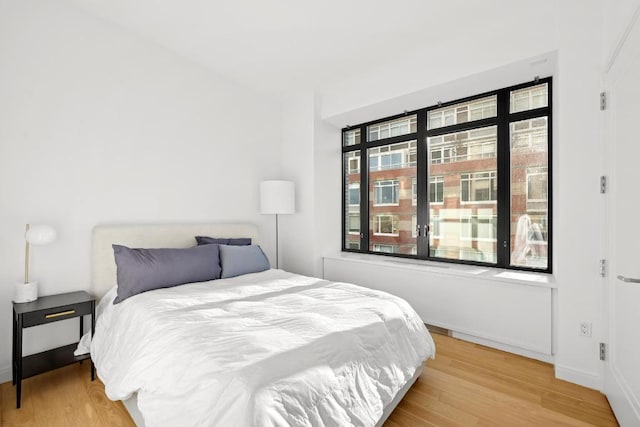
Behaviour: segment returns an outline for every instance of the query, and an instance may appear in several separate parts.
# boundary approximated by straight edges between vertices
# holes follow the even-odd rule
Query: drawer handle
[[[75,310],[69,310],[67,311],[66,311],[50,314],[45,315],[46,320],[47,319],[54,318],[67,315],[74,314],[75,312]]]

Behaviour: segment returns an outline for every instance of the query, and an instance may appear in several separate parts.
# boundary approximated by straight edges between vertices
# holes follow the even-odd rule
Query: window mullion
[[[429,164],[427,140],[426,136],[427,124],[427,110],[425,109],[418,112],[417,121],[417,157],[416,162],[417,196],[416,214],[417,216],[417,224],[420,228],[420,232],[416,238],[417,244],[417,257],[422,258],[428,258],[429,254],[429,238],[424,232],[426,228],[425,226],[429,224],[429,202],[428,198],[429,190]]]
[[[368,138],[366,126],[361,126],[360,130],[361,140],[362,141],[360,153],[360,171],[361,175],[360,182],[360,233],[360,250],[365,252],[369,251],[369,221],[370,217],[369,206],[369,165],[367,149],[368,144],[367,143]]]
[[[510,262],[510,228],[511,224],[510,203],[510,147],[509,124],[510,93],[508,89],[499,91],[497,95],[497,114],[498,118],[497,139],[497,169],[498,173],[497,180],[497,245],[496,250],[497,262],[497,266],[502,267],[508,267]]]

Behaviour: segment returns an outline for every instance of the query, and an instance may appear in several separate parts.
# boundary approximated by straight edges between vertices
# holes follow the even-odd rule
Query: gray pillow
[[[220,257],[222,269],[222,278],[228,278],[250,273],[258,272],[270,269],[269,261],[260,247],[256,245],[242,246],[220,245]]]
[[[113,244],[113,248],[117,270],[117,296],[113,304],[119,303],[132,296],[151,290],[170,287],[188,283],[219,279],[221,275],[221,269],[219,259],[219,245],[207,245],[181,249],[176,248],[164,249],[135,249]]]
[[[195,236],[198,245],[215,244],[222,244],[227,245],[240,246],[251,245],[252,242],[251,238],[215,238],[204,236]]]

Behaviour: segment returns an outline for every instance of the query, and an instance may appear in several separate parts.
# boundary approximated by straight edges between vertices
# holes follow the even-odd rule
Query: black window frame
[[[553,92],[552,77],[550,76],[487,92],[398,114],[343,128],[341,134],[341,141],[343,161],[342,174],[342,251],[413,259],[542,273],[553,273],[553,112],[552,108]],[[370,250],[369,233],[369,165],[367,157],[367,149],[416,140],[417,146],[416,178],[418,183],[429,182],[430,156],[427,137],[497,125],[496,161],[497,183],[497,201],[496,263],[435,257],[430,255],[429,244],[429,235],[421,232],[417,238],[417,254],[386,253]],[[510,265],[511,259],[511,210],[510,123],[538,118],[547,116],[547,183],[548,187],[547,212],[547,268],[542,268]],[[474,101],[489,96],[496,96],[496,116],[473,121],[450,125],[428,130],[428,112],[461,103]],[[346,237],[346,219],[349,214],[345,194],[348,194],[347,179],[347,170],[344,160],[345,153],[359,151],[360,157],[360,249],[348,249]],[[510,112],[510,92],[547,83],[547,106],[513,113]],[[416,132],[372,141],[368,141],[368,126],[412,115],[417,115]],[[417,223],[421,226],[429,223],[429,185],[418,185],[416,213]],[[360,142],[352,145],[344,144],[345,132],[360,129]]]

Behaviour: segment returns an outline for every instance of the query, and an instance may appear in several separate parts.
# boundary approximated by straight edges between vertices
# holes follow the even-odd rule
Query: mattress
[[[125,400],[136,394],[138,407],[147,426],[181,425],[260,426],[330,426],[374,426],[407,383],[411,381],[426,359],[435,355],[435,345],[420,318],[406,301],[386,293],[352,285],[292,274],[278,269],[238,277],[185,285],[143,293],[114,306],[115,288],[108,292],[99,304],[95,335],[91,344],[91,353],[108,397],[114,400]]]

